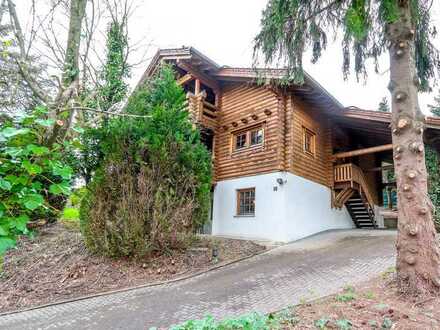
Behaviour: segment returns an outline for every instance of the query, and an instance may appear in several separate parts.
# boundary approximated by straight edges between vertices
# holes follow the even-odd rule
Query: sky
[[[130,37],[136,41],[140,40],[151,44],[146,58],[151,58],[158,48],[165,48],[187,46],[193,46],[220,65],[249,67],[252,63],[252,57],[253,39],[259,30],[261,13],[269,0],[224,0],[220,1],[206,0],[137,0],[137,5],[129,24]],[[387,54],[381,61],[381,74],[376,74],[371,67],[367,82],[357,82],[353,74],[348,81],[344,81],[342,74],[342,54],[340,42],[338,41],[330,45],[317,64],[311,64],[309,58],[304,59],[305,70],[310,74],[345,106],[355,106],[365,109],[377,109],[379,103],[383,97],[390,97],[387,88],[389,76]],[[436,87],[433,94],[421,94],[420,103],[423,112],[428,113],[427,104],[433,103],[433,98],[440,87]],[[434,0],[432,18],[440,31],[440,1]],[[136,84],[149,62],[133,70],[132,85]],[[435,42],[440,48],[440,39]]]

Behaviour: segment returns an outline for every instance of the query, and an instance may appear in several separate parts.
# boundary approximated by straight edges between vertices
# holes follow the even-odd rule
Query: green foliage
[[[127,62],[128,42],[126,32],[126,22],[121,23],[114,19],[109,26],[107,33],[106,53],[106,61],[101,70],[100,78],[99,82],[100,86],[96,92],[96,96],[90,99],[91,90],[83,94],[83,98],[88,99],[87,106],[110,112],[112,107],[126,98],[128,90],[128,86],[125,80],[130,77],[130,67]],[[104,157],[99,145],[106,133],[108,119],[102,119],[93,127],[87,127],[81,135],[81,139],[80,152],[70,156],[69,160],[76,173],[85,180],[88,185],[94,172],[99,166]],[[94,115],[86,114],[89,117]]]
[[[440,232],[440,180],[439,161],[439,157],[436,151],[429,146],[425,146],[425,161],[428,174],[428,193],[434,208],[433,217],[437,232]]]
[[[100,143],[105,133],[105,127],[101,126],[97,127],[89,127],[84,130],[80,137],[80,143],[77,144],[78,151],[67,155],[68,162],[74,170],[75,174],[79,177],[83,178],[87,185],[91,180],[94,172],[98,167],[104,156],[100,147]]]
[[[217,322],[212,316],[208,316],[201,320],[190,320],[181,325],[173,326],[169,329],[174,330],[233,330],[237,329],[252,330],[265,330],[280,329],[280,323],[276,316],[272,315],[267,316],[256,313],[251,314],[235,318],[230,318]]]
[[[378,111],[383,112],[389,112],[391,111],[389,106],[388,99],[385,97],[384,97],[379,104],[378,109]]]
[[[350,330],[352,328],[352,324],[350,320],[344,319],[340,319],[335,322],[335,323],[338,328],[338,329],[345,330]]]
[[[365,293],[364,296],[366,299],[371,299],[369,300],[375,299],[375,296],[373,292],[371,291],[369,291]]]
[[[155,78],[149,81],[131,96],[124,112],[144,116],[140,118],[127,117],[110,119],[99,146],[105,156],[96,173],[81,204],[81,223],[87,246],[93,251],[110,256],[142,256],[154,250],[162,251],[184,245],[195,226],[201,225],[207,218],[210,199],[211,169],[211,158],[209,153],[201,142],[199,132],[193,128],[184,105],[185,99],[184,92],[174,79],[174,73],[169,67],[164,67]]]
[[[79,220],[79,210],[76,208],[65,208],[63,211],[62,218],[66,220]]]
[[[64,163],[63,152],[66,148],[70,148],[69,144],[62,145],[56,144],[49,148],[41,144],[43,133],[46,128],[47,120],[42,118],[46,115],[46,108],[39,107],[30,114],[22,116],[17,122],[5,122],[0,131],[0,255],[4,253],[7,249],[15,245],[16,240],[19,235],[28,234],[27,222],[43,218],[56,219],[60,211],[55,207],[63,204],[70,192],[72,169]]]
[[[79,208],[82,198],[85,196],[86,192],[87,191],[85,187],[80,187],[82,188],[75,189],[72,193],[69,198],[69,203],[72,207]]]
[[[391,329],[393,325],[393,321],[390,318],[386,317],[385,317],[382,324],[382,329]]]
[[[326,329],[326,326],[327,324],[330,320],[327,318],[323,318],[316,320],[314,323],[315,327],[317,327],[319,329]]]
[[[103,84],[99,91],[98,98],[100,105],[100,109],[107,110],[113,105],[123,100],[126,96],[128,88],[127,84],[123,80],[130,77],[130,69],[126,61],[128,46],[128,41],[125,31],[125,24],[122,24],[114,20],[110,25],[107,34],[107,56],[106,63],[102,71],[102,76]]]
[[[432,105],[428,105],[429,109],[433,116],[438,117],[440,117],[440,89],[438,95],[434,97],[434,102],[436,102]]]
[[[356,40],[361,41],[367,36],[369,28],[368,15],[366,11],[366,0],[353,0],[350,5],[346,12],[345,18],[346,34],[352,37]]]
[[[336,295],[335,300],[339,302],[348,302],[354,300],[356,297],[353,287],[348,287],[344,289],[343,293]]]
[[[382,21],[388,24],[389,24],[393,23],[397,21],[399,17],[399,11],[397,2],[394,0],[382,0],[380,3],[379,10],[379,14]]]
[[[384,52],[388,52],[387,31],[389,24],[396,22],[399,18],[399,0],[345,0],[341,1],[325,0],[270,0],[262,14],[261,23],[261,30],[255,38],[254,58],[258,62],[260,55],[266,64],[276,62],[288,70],[287,78],[297,83],[304,80],[303,63],[303,56],[307,49],[312,49],[311,59],[314,63],[320,58],[329,38],[336,37],[339,31],[343,32],[342,48],[343,52],[343,74],[346,79],[353,67],[358,78],[367,76],[366,65],[369,59],[373,60],[377,72],[379,58]],[[440,61],[439,53],[432,41],[437,34],[432,22],[429,9],[432,1],[428,0],[408,0],[411,4],[412,21],[415,32],[415,61],[421,90],[425,91],[430,89],[429,80],[438,76]]]

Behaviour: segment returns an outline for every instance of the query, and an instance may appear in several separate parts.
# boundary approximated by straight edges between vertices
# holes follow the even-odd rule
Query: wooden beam
[[[178,85],[183,85],[188,82],[194,79],[194,76],[188,73],[189,74],[186,74],[177,80]]]
[[[200,91],[200,81],[201,80],[197,79],[195,81],[195,93],[194,93],[196,96],[199,95]]]
[[[187,63],[183,61],[178,60],[176,63],[178,67],[179,67],[186,71],[191,73],[194,77],[201,80],[201,82],[211,88],[217,93],[220,91],[220,86],[217,81],[213,79],[207,75],[201,72],[194,67]]]
[[[378,146],[367,148],[361,149],[345,152],[337,153],[333,155],[333,158],[336,159],[345,158],[374,153],[391,150],[393,149],[393,145],[391,144],[387,144],[385,145]]]
[[[394,169],[394,165],[386,165],[386,166],[370,168],[365,170],[365,171],[370,172],[380,172],[384,170],[393,169]]]

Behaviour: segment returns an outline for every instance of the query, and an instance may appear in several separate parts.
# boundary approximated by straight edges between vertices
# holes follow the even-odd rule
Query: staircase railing
[[[363,172],[359,167],[351,163],[339,165],[334,166],[334,183],[342,183],[346,182],[350,183],[351,187],[354,187],[355,182],[359,187],[360,192],[361,196],[365,196],[368,203],[371,208],[374,203],[373,195],[372,194],[367,181]]]
[[[342,165],[338,165],[334,167],[334,181],[335,183],[352,181],[352,165],[354,164],[344,164]]]

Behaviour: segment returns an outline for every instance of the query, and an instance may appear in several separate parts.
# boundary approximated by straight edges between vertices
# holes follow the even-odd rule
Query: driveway
[[[395,251],[394,253],[395,232],[375,230],[348,230],[327,232],[293,243],[282,246],[250,259],[186,280],[154,287],[142,288],[6,315],[0,317],[0,329],[147,329],[154,326],[165,327],[209,314],[219,318],[228,316],[239,315],[253,311],[265,313],[281,309],[305,299],[312,299],[335,293],[348,284],[354,284],[367,280],[394,265]]]

